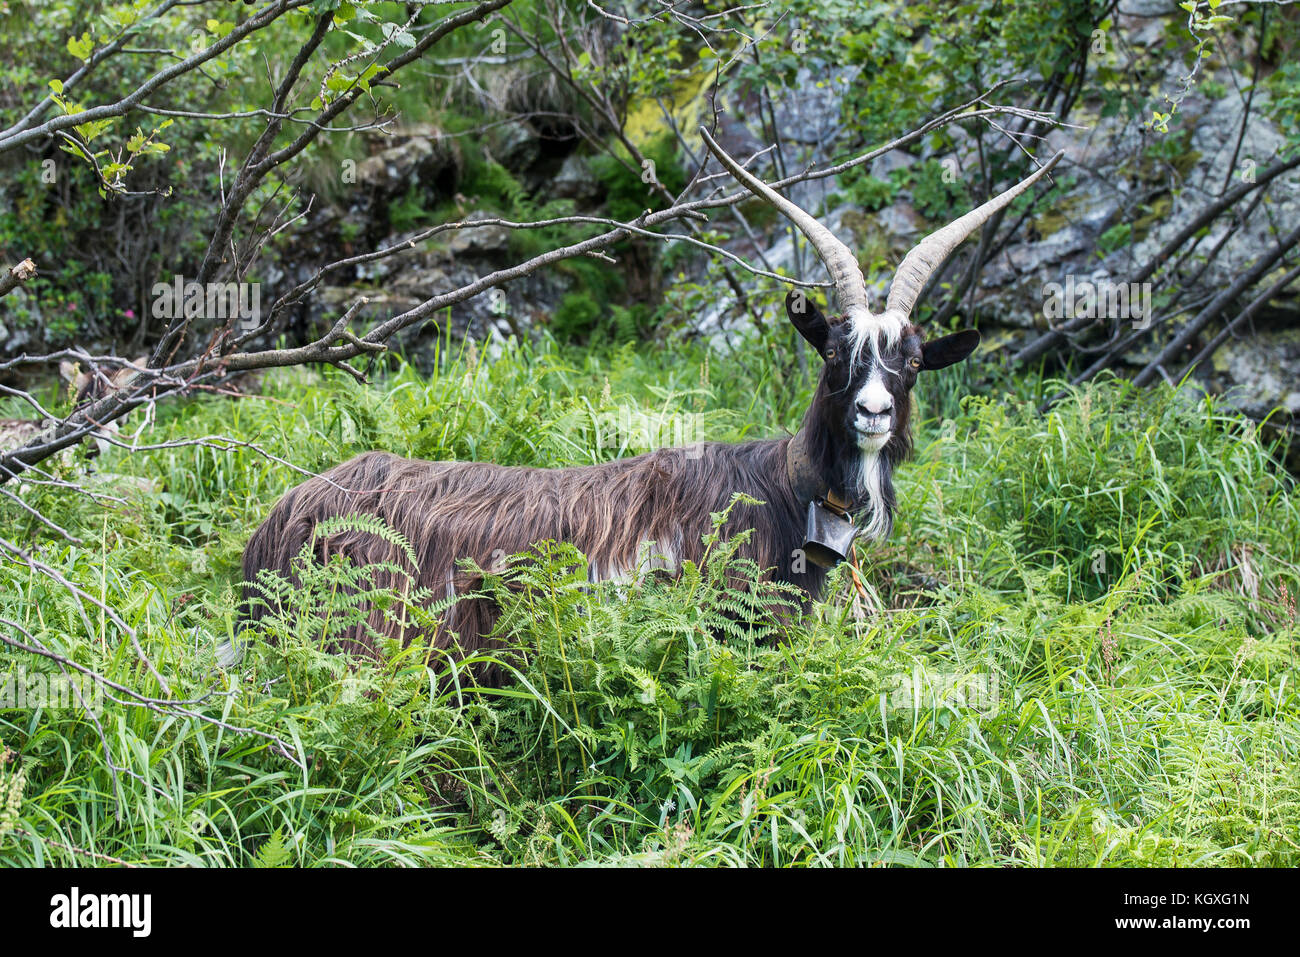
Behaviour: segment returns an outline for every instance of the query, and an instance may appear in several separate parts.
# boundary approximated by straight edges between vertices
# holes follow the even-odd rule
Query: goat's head
[[[824,360],[817,396],[822,409],[819,425],[831,433],[844,450],[869,455],[896,450],[898,459],[906,453],[909,434],[910,393],[921,371],[942,369],[968,357],[979,344],[980,334],[972,328],[926,341],[920,328],[909,322],[902,323],[896,335],[886,336],[868,323],[827,319],[800,289],[788,294],[785,305],[791,322]]]
[[[979,344],[980,334],[972,328],[926,341],[922,330],[909,317],[930,277],[962,241],[1049,171],[1063,155],[1061,151],[1020,183],[924,238],[904,258],[894,276],[883,312],[869,310],[866,284],[854,253],[816,219],[743,168],[701,128],[705,144],[738,181],[782,212],[808,239],[832,276],[839,313],[827,318],[800,288],[786,296],[789,320],[825,361],[818,387],[799,434],[791,441],[790,476],[797,494],[806,500],[839,495],[851,505],[870,507],[864,530],[871,537],[883,537],[891,530],[893,509],[892,470],[910,451],[910,394],[920,371],[941,369],[967,358]]]

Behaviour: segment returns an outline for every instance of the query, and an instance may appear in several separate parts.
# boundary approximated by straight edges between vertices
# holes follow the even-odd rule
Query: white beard
[[[858,499],[865,493],[869,500],[868,508],[859,514],[863,536],[876,540],[884,539],[891,530],[891,519],[885,502],[884,489],[884,464],[880,451],[864,451],[860,457],[857,474],[854,478]]]

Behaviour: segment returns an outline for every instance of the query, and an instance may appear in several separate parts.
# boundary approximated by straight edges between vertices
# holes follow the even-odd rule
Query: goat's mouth
[[[877,449],[886,444],[892,433],[892,415],[888,413],[869,415],[857,415],[854,422],[854,429],[856,433],[859,446],[868,449]]]

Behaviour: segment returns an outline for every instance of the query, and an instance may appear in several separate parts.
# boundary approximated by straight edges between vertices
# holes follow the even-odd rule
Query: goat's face
[[[871,505],[864,531],[876,539],[889,535],[895,503],[891,481],[893,468],[910,450],[910,392],[920,371],[944,368],[969,356],[979,343],[978,331],[966,330],[927,342],[908,318],[935,271],[962,242],[1046,174],[1065,154],[1061,151],[1019,183],[921,240],[902,260],[891,281],[884,311],[875,315],[868,306],[868,289],[855,253],[812,216],[751,173],[719,146],[705,126],[698,130],[707,148],[741,184],[784,214],[808,240],[831,275],[843,317],[830,323],[799,289],[786,296],[789,319],[826,361],[818,387],[799,434],[787,444],[787,466],[796,494],[802,498],[832,491],[846,497],[852,506]],[[819,474],[807,476],[808,465]]]
[[[980,334],[969,329],[926,342],[918,326],[904,321],[875,325],[827,320],[812,302],[797,291],[786,298],[787,311],[792,323],[825,360],[819,392],[827,406],[821,422],[834,433],[840,448],[872,456],[892,445],[901,452],[907,447],[911,391],[921,371],[944,368],[968,357],[979,344]]]

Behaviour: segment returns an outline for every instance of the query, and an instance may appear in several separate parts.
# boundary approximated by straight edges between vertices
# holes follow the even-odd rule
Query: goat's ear
[[[823,314],[808,296],[804,289],[796,288],[788,293],[785,302],[788,317],[799,332],[819,353],[823,353],[830,334],[830,326]]]
[[[922,346],[922,368],[928,370],[938,370],[949,366],[967,358],[979,345],[981,337],[977,330],[967,329],[926,342]]]

